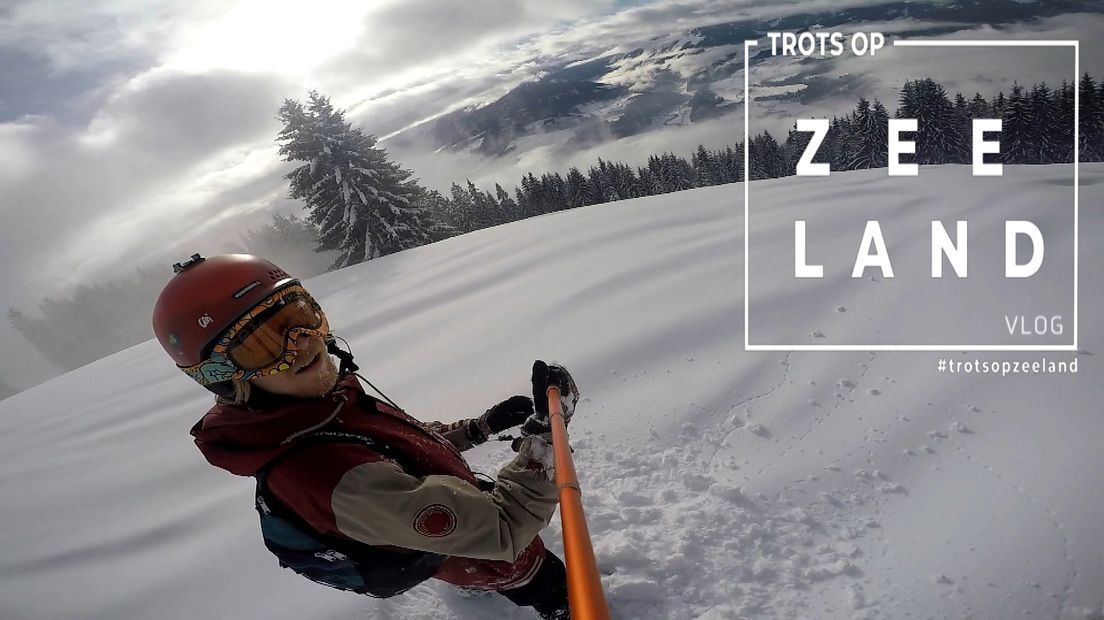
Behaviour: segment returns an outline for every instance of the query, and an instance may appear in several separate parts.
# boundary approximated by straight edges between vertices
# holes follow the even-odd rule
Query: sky
[[[740,18],[769,18],[803,11],[871,2],[660,0],[655,1],[567,0],[551,4],[534,0],[317,1],[310,4],[256,0],[175,2],[167,0],[10,0],[0,5],[0,193],[0,284],[3,306],[32,311],[44,296],[61,296],[78,282],[130,275],[136,267],[165,266],[193,252],[217,253],[244,230],[267,221],[269,212],[302,213],[300,205],[286,198],[285,164],[277,156],[275,111],[285,98],[302,98],[312,88],[330,96],[355,124],[383,138],[401,129],[460,107],[491,101],[552,64],[620,51],[697,26]],[[433,187],[464,176],[513,182],[520,170],[549,164],[538,147],[529,157],[507,162],[481,161],[423,151],[402,152],[400,161]],[[0,360],[0,378],[22,387],[44,379],[51,369],[5,322],[0,327],[0,347],[17,353]],[[691,145],[716,131],[705,125],[610,145],[607,157],[667,145]],[[594,152],[577,153],[579,162],[593,160]]]

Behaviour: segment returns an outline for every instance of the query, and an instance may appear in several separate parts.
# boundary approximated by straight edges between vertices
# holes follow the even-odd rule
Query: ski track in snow
[[[753,403],[768,398],[775,393],[776,390],[786,384],[789,376],[789,365],[791,353],[787,352],[784,358],[780,361],[780,365],[783,366],[783,376],[777,383],[773,385],[766,391],[735,403],[728,408],[729,413],[734,412],[737,408],[744,407],[748,407]],[[743,424],[725,432],[715,446],[715,449],[709,460],[711,468],[713,467],[717,456],[727,439],[734,433],[744,428],[747,424]],[[718,422],[718,430],[723,430],[724,421]],[[714,410],[707,410],[714,414],[718,413]],[[760,470],[760,474],[764,470]]]
[[[862,369],[858,380],[843,387],[846,391],[834,406],[819,418],[814,415],[815,425],[799,436],[776,458],[769,461],[757,471],[757,476],[762,476],[778,462],[783,461],[788,454],[811,434],[821,427],[824,421],[835,411],[842,407],[846,402],[855,402],[847,398],[858,387],[858,383],[865,378],[876,356],[876,352],[870,352],[868,362],[860,365]],[[837,464],[845,458],[849,457],[857,450],[854,450],[832,464]],[[791,441],[795,438],[791,436]]]
[[[964,445],[956,445],[955,450],[974,466],[984,471],[1021,495],[1025,501],[1046,515],[1048,522],[1062,540],[1063,559],[1067,565],[1067,573],[1057,617],[1063,617],[1078,577],[1071,544],[1065,528],[1052,508],[1025,490],[1021,484],[1007,480],[1004,476],[969,453]],[[836,404],[819,416],[813,414],[814,424],[800,434],[790,435],[787,447],[777,456],[767,461],[753,473],[760,478],[779,462],[783,462],[794,449],[800,450],[805,440],[817,431],[834,412],[855,401],[850,397],[863,383],[875,364],[878,352],[870,351],[865,362],[859,364],[861,369],[855,380],[841,380]],[[861,445],[830,461],[829,467],[838,469],[860,452],[865,452],[867,464],[880,474],[869,479],[859,475],[859,482],[870,485],[889,478],[877,470],[876,455],[872,446],[880,440],[870,438],[870,434],[881,435],[889,434],[895,425],[910,418],[898,414],[886,427],[871,426],[867,430],[866,440]],[[736,432],[747,431],[748,424],[745,420],[734,428],[724,429],[730,419],[715,409],[703,408],[691,402],[690,406],[721,418],[705,432],[706,441],[713,446],[712,454],[705,460],[707,472],[720,469],[716,462],[723,451],[727,439]],[[778,389],[791,382],[790,352],[779,363],[783,368],[783,376],[766,391],[735,402],[727,408],[729,415],[742,407],[751,419],[751,404],[769,401]],[[860,499],[873,505],[875,523],[881,523],[883,519],[883,506],[897,493],[908,493],[901,485],[882,482],[880,487],[874,487]],[[741,616],[745,613],[762,614],[772,611],[768,603],[757,601],[736,609]],[[860,584],[851,584],[862,604],[856,603],[856,609],[877,608],[877,600],[864,597]],[[881,530],[882,557],[888,556],[893,545],[892,540]],[[963,617],[973,617],[974,611],[969,602],[963,602]],[[707,438],[714,432],[722,432],[720,439],[715,441]],[[961,425],[960,433],[974,433],[965,427]],[[880,395],[880,390],[870,389],[870,395]],[[750,481],[747,473],[741,474],[745,482]],[[875,342],[880,342],[879,332],[875,332]],[[761,453],[761,444],[754,449],[756,454]],[[790,491],[792,487],[786,485],[783,490]],[[896,589],[891,582],[884,585]],[[861,572],[856,565],[854,572]]]
[[[590,442],[586,437],[577,440],[586,506],[600,566],[614,612],[621,618],[768,617],[800,617],[808,605],[808,590],[830,588],[833,578],[858,576],[860,572],[854,561],[856,550],[851,540],[863,534],[856,531],[845,537],[842,517],[834,512],[802,509],[786,498],[746,497],[739,488],[717,481],[709,460],[694,453],[706,431],[687,423],[675,439],[641,450],[605,450],[599,460],[585,454]],[[725,575],[729,580],[716,582],[715,575]],[[845,586],[839,586],[842,596],[851,590]],[[586,493],[598,487],[602,493]],[[558,523],[551,528],[558,534]]]
[[[964,446],[958,445],[955,450],[974,466],[990,475],[1007,487],[1012,488],[1024,497],[1026,501],[1045,514],[1050,525],[1054,527],[1062,541],[1063,549],[1063,558],[1067,566],[1068,575],[1065,580],[1066,584],[1062,590],[1061,601],[1057,617],[1063,618],[1072,595],[1073,589],[1079,577],[1070,540],[1064,525],[1053,508],[1026,491],[1021,483],[1008,479],[995,469],[969,454]]]

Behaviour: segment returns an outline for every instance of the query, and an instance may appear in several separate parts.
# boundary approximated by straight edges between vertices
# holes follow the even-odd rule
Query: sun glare
[[[176,52],[167,60],[167,64],[186,70],[200,70],[219,68],[247,71],[273,71],[283,73],[298,73],[307,71],[353,45],[363,26],[363,18],[369,11],[365,3],[354,0],[317,0],[309,4],[291,1],[245,0],[214,21],[200,25],[182,34]]]

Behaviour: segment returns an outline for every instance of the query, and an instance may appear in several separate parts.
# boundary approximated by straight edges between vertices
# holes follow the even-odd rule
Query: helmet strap
[[[327,351],[337,357],[341,360],[339,371],[339,376],[344,377],[347,373],[351,372],[361,379],[381,396],[383,400],[397,410],[404,411],[399,406],[366,378],[358,373],[359,367],[353,360],[353,356],[351,350],[347,351],[339,348],[336,343],[337,338],[332,333],[325,336],[325,340],[327,347]],[[348,342],[341,338],[342,342],[348,347]]]
[[[350,372],[355,372],[359,370],[359,366],[354,361],[353,354],[349,351],[344,350],[338,347],[336,343],[336,338],[332,333],[325,336],[325,340],[328,353],[338,357],[340,361],[339,376],[344,376]]]
[[[230,381],[222,381],[204,385],[205,388],[217,396],[224,398],[233,398],[235,391],[234,384]]]

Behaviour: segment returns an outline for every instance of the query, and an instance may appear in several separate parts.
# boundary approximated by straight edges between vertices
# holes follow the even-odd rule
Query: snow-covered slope
[[[1080,618],[1100,613],[1104,588],[1103,416],[1099,271],[1104,224],[1098,201],[1104,166],[1082,166],[1080,374],[1012,377],[938,374],[938,353],[747,353],[742,348],[742,187],[732,185],[577,209],[481,231],[311,279],[307,285],[324,302],[336,331],[349,340],[367,376],[417,417],[447,420],[479,413],[502,397],[527,391],[527,370],[534,357],[567,362],[585,393],[572,432],[590,526],[615,618],[856,617]],[[532,617],[496,597],[463,598],[440,584],[426,584],[397,599],[380,602],[319,587],[278,568],[260,543],[249,482],[208,466],[191,444],[188,429],[210,404],[210,398],[175,368],[152,340],[5,400],[0,407],[0,617],[7,619],[122,618],[393,618]],[[842,329],[890,327],[897,315],[842,286],[824,286],[804,298],[769,293],[756,303],[788,304],[847,309],[832,316]],[[859,191],[890,193],[896,185],[882,170],[820,178],[826,208],[850,214]],[[1069,182],[1069,166],[1005,168],[1004,201]],[[944,188],[970,182],[966,167],[923,168],[923,179]],[[475,468],[490,472],[510,456],[505,443],[473,450]],[[795,179],[754,183],[753,196],[782,203]],[[758,243],[791,244],[792,224],[780,216]],[[928,213],[916,208],[893,211],[893,225],[927,228]],[[927,243],[909,243],[900,260],[925,265]],[[1068,225],[1068,213],[1053,208],[1038,215],[1055,230]],[[994,354],[983,359],[1038,359],[1042,355]],[[559,551],[557,517],[545,537]],[[781,261],[777,278],[790,278],[791,263]]]

